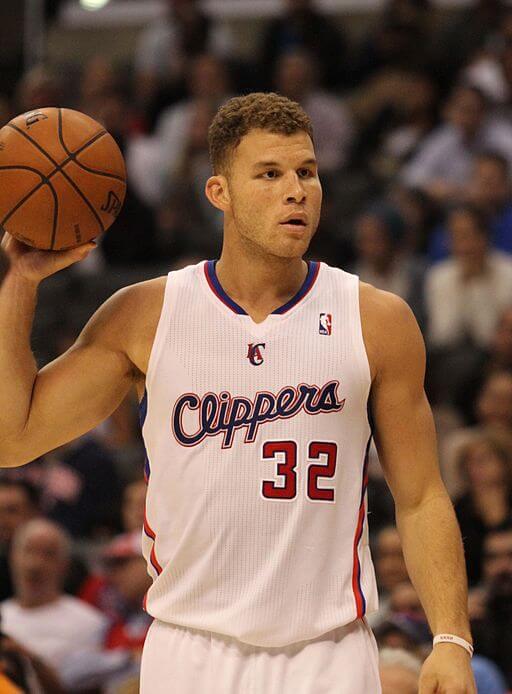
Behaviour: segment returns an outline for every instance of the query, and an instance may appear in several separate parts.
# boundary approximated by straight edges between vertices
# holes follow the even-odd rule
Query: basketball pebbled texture
[[[44,250],[63,250],[85,243],[107,230],[115,220],[121,209],[126,191],[126,172],[122,153],[110,134],[95,120],[80,112],[62,108],[43,108],[17,116],[0,130],[0,227],[24,243]]]

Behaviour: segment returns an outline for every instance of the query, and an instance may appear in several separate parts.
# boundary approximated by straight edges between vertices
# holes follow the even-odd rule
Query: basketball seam
[[[15,166],[0,166],[0,170],[8,170],[17,169],[28,170],[40,176],[42,180],[31,191],[15,205],[2,220],[0,224],[2,228],[15,212],[19,210],[29,199],[35,193],[44,185],[48,186],[52,194],[54,201],[53,223],[50,249],[53,249],[55,239],[58,214],[58,197],[53,187],[47,177],[42,174],[36,169],[22,165]]]
[[[82,192],[72,179],[67,175],[65,171],[61,169],[59,164],[35,141],[27,134],[10,122],[8,126],[15,130],[31,143],[49,159],[80,196],[89,208],[93,214],[100,227],[102,233],[105,231],[104,225],[93,206],[88,199]]]
[[[68,155],[69,161],[73,161],[78,166],[88,172],[97,175],[118,180],[125,183],[125,179],[124,177],[91,168],[76,159],[76,156],[81,153],[105,135],[108,134],[106,130],[103,130],[77,150],[73,152],[69,150],[64,140],[63,134],[62,115],[62,109],[58,108],[58,132],[60,143]],[[60,166],[64,166],[70,162],[66,161]]]

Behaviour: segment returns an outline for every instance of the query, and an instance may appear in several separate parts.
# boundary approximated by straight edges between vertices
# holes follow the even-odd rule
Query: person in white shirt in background
[[[485,349],[489,344],[501,314],[510,304],[512,293],[512,261],[507,255],[490,250],[488,225],[485,218],[479,211],[468,206],[455,208],[449,215],[447,224],[449,232],[452,257],[432,267],[427,274],[425,292],[428,320],[428,341],[432,348],[452,348],[469,343]]]
[[[100,684],[117,671],[125,667],[128,656],[124,653],[103,653],[103,645],[107,621],[100,612],[75,597],[64,594],[62,588],[70,555],[70,540],[66,533],[56,524],[45,519],[33,519],[18,529],[13,539],[12,562],[15,597],[0,603],[0,613],[3,632],[54,668],[61,680],[63,685],[73,691],[79,691],[83,688]]]

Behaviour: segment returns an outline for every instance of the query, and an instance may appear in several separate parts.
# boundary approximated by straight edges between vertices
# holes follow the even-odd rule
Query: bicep
[[[392,326],[387,330],[386,348],[380,352],[379,362],[371,393],[371,405],[375,440],[382,468],[395,500],[397,508],[402,510],[413,509],[428,496],[439,493],[442,487],[437,459],[435,430],[431,410],[424,391],[425,355],[424,343],[418,326],[408,306],[394,297],[386,325]]]
[[[89,431],[112,413],[127,394],[133,382],[135,369],[121,346],[119,319],[115,314],[119,301],[114,297],[95,314],[74,345],[64,354],[40,370],[35,380],[28,419],[17,446],[17,452],[24,463]]]

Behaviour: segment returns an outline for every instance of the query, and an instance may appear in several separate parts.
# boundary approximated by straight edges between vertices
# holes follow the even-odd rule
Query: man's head
[[[506,430],[512,428],[512,371],[504,370],[498,370],[489,374],[485,380],[476,401],[476,413],[479,423],[485,426],[491,426]]]
[[[499,321],[492,339],[491,346],[491,353],[493,361],[500,367],[507,369],[512,369],[512,305],[504,310],[500,317]]]
[[[39,510],[39,498],[36,490],[30,483],[20,480],[1,479],[0,482],[0,543],[5,544],[9,544],[17,528],[37,515]]]
[[[140,531],[143,526],[145,507],[145,503],[147,488],[146,482],[142,479],[131,482],[127,485],[123,492],[123,498],[121,511],[122,515],[123,527],[127,532]]]
[[[206,195],[213,205],[224,212],[225,219],[225,242],[250,249],[253,253],[282,258],[301,257],[307,249],[319,223],[322,195],[314,149],[311,121],[298,104],[278,94],[255,93],[242,97],[236,97],[227,102],[216,114],[209,131],[210,155],[214,174],[206,183]]]
[[[408,575],[404,560],[401,541],[397,529],[393,526],[389,526],[382,529],[378,534],[376,540],[376,554],[375,563],[379,586],[384,591],[388,593],[397,585],[408,580]]]
[[[26,607],[34,607],[44,605],[54,600],[61,594],[70,556],[70,540],[65,531],[58,525],[45,519],[33,519],[18,529],[13,538],[11,557],[11,565],[16,597],[21,604]]]
[[[483,210],[494,213],[501,208],[511,197],[511,190],[508,160],[500,154],[488,152],[480,155],[476,158],[468,188],[473,203]]]
[[[446,120],[458,130],[461,132],[464,137],[470,138],[476,135],[483,123],[487,112],[487,102],[483,93],[476,87],[463,85],[459,85],[453,91],[448,101],[445,111]]]
[[[417,694],[421,662],[416,656],[402,649],[397,649],[383,648],[379,654],[380,671],[382,690],[382,694]]]
[[[116,590],[126,603],[139,609],[143,598],[151,583],[151,579],[147,572],[146,561],[142,555],[140,531],[136,531],[118,536],[107,546],[103,554],[103,560],[105,572],[108,581]]]
[[[455,208],[448,216],[447,221],[451,250],[455,259],[464,266],[477,267],[481,266],[489,250],[489,230],[487,218],[479,209],[469,206]]]
[[[512,597],[512,526],[511,525],[502,529],[489,532],[486,536],[484,541],[483,562],[483,574],[485,583],[491,588],[501,594],[506,594]]]
[[[294,50],[283,53],[279,58],[276,65],[274,80],[277,91],[289,98],[299,102],[306,97],[318,83],[318,71],[316,62],[314,57],[304,50]]]

